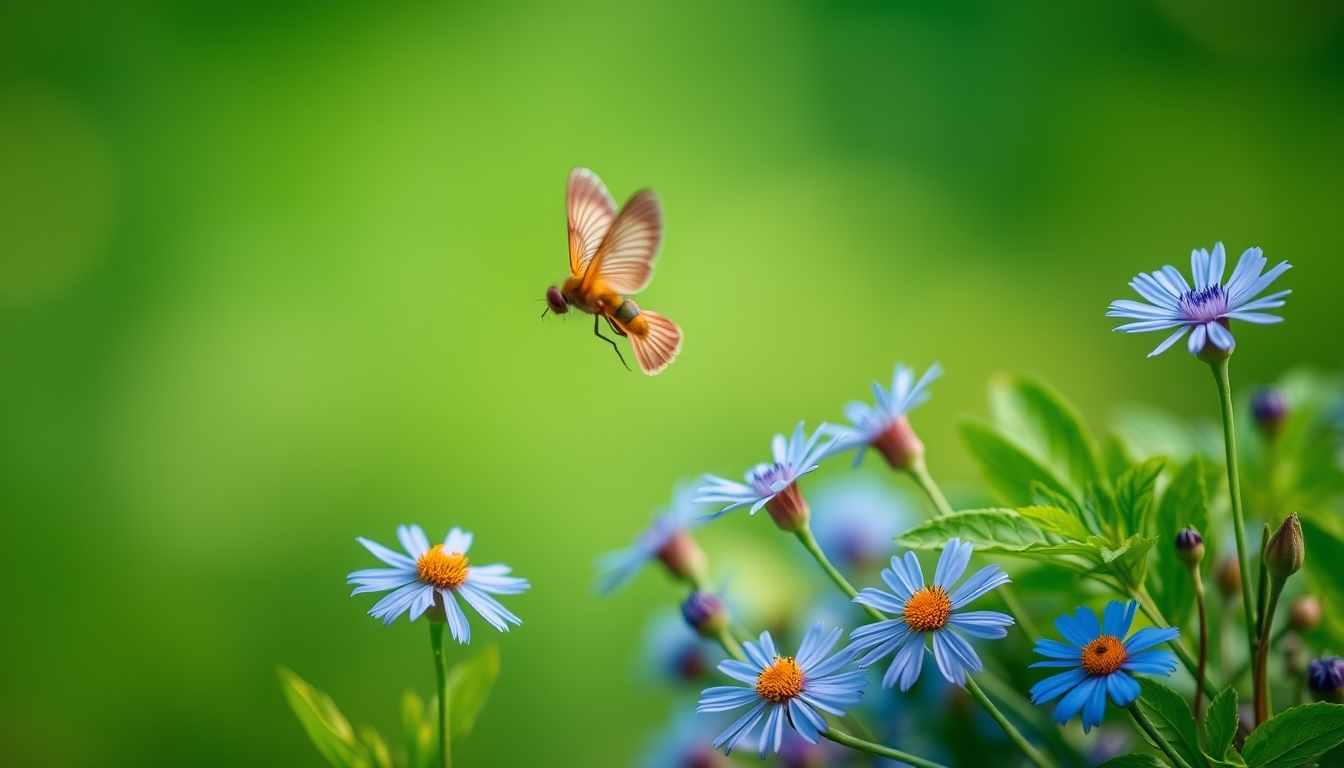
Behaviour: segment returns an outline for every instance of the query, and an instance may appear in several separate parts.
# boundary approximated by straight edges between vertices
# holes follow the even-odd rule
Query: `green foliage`
[[[1000,434],[1013,440],[1051,470],[1052,475],[1066,482],[1075,497],[1090,484],[1104,484],[1101,459],[1095,442],[1076,408],[1042,380],[1032,377],[1010,377],[997,379],[991,386],[990,401],[994,424]]]
[[[1018,514],[1035,525],[1043,532],[1058,534],[1066,539],[1075,540],[1083,540],[1088,538],[1091,534],[1077,514],[1052,506],[1028,506],[1017,510]]]
[[[407,768],[430,768],[438,754],[438,740],[437,723],[439,710],[437,696],[431,697],[427,706],[414,691],[409,689],[403,694],[401,723]]]
[[[1097,768],[1167,768],[1167,764],[1155,755],[1139,753],[1130,753],[1113,758],[1102,764]]]
[[[1247,738],[1242,751],[1242,756],[1250,768],[1294,768],[1313,761],[1332,748],[1344,742],[1344,705],[1318,702],[1285,710],[1255,729]]]
[[[1174,534],[1189,524],[1205,537],[1206,555],[1201,565],[1201,571],[1207,574],[1210,563],[1215,562],[1214,537],[1210,534],[1208,493],[1205,478],[1206,461],[1196,455],[1178,469],[1158,504],[1156,518],[1156,530],[1163,548],[1156,559],[1154,571],[1156,578],[1150,580],[1150,590],[1159,608],[1170,621],[1181,624],[1190,615],[1195,603],[1194,587],[1186,565],[1167,548],[1174,546]]]
[[[990,490],[1005,503],[1016,506],[1030,504],[1032,500],[1032,487],[1036,482],[1055,492],[1066,494],[1070,493],[1064,482],[1045,465],[1029,454],[1027,450],[988,426],[973,420],[960,424],[962,437],[968,451],[980,466]]]
[[[1166,457],[1154,457],[1132,466],[1123,472],[1116,482],[1116,505],[1121,514],[1120,520],[1122,535],[1135,534],[1146,534],[1149,530],[1149,517],[1155,491],[1157,478],[1166,464]]]
[[[1344,570],[1341,566],[1344,561],[1344,534],[1340,533],[1338,524],[1332,519],[1323,517],[1319,520],[1313,517],[1304,517],[1301,521],[1307,556],[1303,567],[1310,589],[1319,596],[1326,605],[1335,609],[1323,611],[1322,629],[1338,647],[1344,647],[1344,612],[1340,607],[1344,605]]]
[[[1209,764],[1199,746],[1193,714],[1183,697],[1173,690],[1146,677],[1137,677],[1142,694],[1135,704],[1152,725],[1154,729],[1191,768],[1209,768]]]
[[[278,670],[286,698],[314,745],[330,764],[338,768],[372,768],[376,765],[367,746],[356,737],[353,729],[329,696],[309,684],[290,670],[282,666]]]
[[[449,716],[452,740],[456,743],[470,733],[478,715],[485,703],[499,673],[500,661],[498,647],[491,645],[479,653],[458,663],[449,671],[447,683],[451,705]]]
[[[1239,722],[1238,709],[1238,696],[1234,687],[1229,686],[1217,695],[1210,703],[1205,716],[1204,728],[1210,756],[1216,760],[1224,760],[1232,749]]]

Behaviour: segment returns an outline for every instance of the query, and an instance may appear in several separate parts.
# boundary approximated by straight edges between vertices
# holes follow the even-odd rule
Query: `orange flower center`
[[[469,560],[462,552],[444,553],[442,545],[434,545],[419,558],[416,567],[420,580],[441,589],[450,589],[460,587],[467,579]]]
[[[1108,635],[1101,635],[1083,648],[1081,656],[1081,663],[1084,670],[1090,675],[1106,675],[1116,672],[1127,659],[1128,655],[1123,645],[1116,637]]]
[[[756,690],[761,697],[773,703],[785,702],[802,692],[803,674],[794,657],[788,656],[784,657],[776,656],[774,663],[759,674]]]
[[[914,593],[906,602],[903,609],[902,618],[913,631],[924,632],[940,629],[945,626],[952,610],[952,602],[943,587],[934,585],[922,588]]]

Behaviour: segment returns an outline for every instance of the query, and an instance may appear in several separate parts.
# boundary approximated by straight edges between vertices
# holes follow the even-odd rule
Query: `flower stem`
[[[935,507],[940,517],[954,514],[954,511],[944,495],[929,473],[922,455],[917,455],[911,459],[907,470],[930,499]]]
[[[739,661],[746,661],[745,654],[741,645],[733,635],[731,627],[726,624],[722,626],[717,634],[717,639],[726,652],[733,658]]]
[[[445,622],[432,620],[429,624],[437,674],[439,701],[441,747],[441,768],[451,768],[452,763],[451,750],[450,705],[447,682],[447,664],[443,641]]]
[[[986,695],[972,677],[968,675],[966,679],[966,690],[995,720],[1010,738],[1026,755],[1031,761],[1041,768],[1057,768],[1057,764],[1034,747],[1000,711]]]
[[[1219,390],[1225,445],[1227,470],[1234,531],[1240,571],[1243,576],[1241,584],[1249,653],[1254,654],[1256,650],[1256,632],[1257,616],[1253,602],[1249,576],[1250,572],[1245,539],[1245,523],[1240,488],[1233,418],[1234,414],[1229,374],[1228,357],[1210,364]]]
[[[858,592],[830,562],[815,540],[809,525],[805,524],[795,532],[799,540],[835,584],[847,595],[852,599],[858,597]],[[871,617],[878,621],[886,620],[886,616],[872,606],[862,606]]]
[[[1166,756],[1176,768],[1190,768],[1189,764],[1180,757],[1166,740],[1156,730],[1139,709],[1137,701],[1129,706],[1127,710],[1140,728],[1148,737]]]
[[[862,740],[832,728],[820,734],[829,740],[863,752],[899,761],[918,768],[947,768],[938,763],[920,758],[882,745]]]
[[[1199,642],[1198,667],[1194,697],[1194,714],[1197,721],[1202,721],[1202,696],[1206,678],[1206,672],[1208,653],[1208,629],[1205,592],[1197,563],[1189,568],[1193,580],[1197,605],[1200,637]]]
[[[1268,656],[1274,615],[1286,580],[1278,578],[1270,578],[1268,605],[1263,616],[1263,629],[1258,644],[1255,666],[1254,683],[1254,707],[1256,726],[1261,725],[1271,717],[1270,693],[1267,676]]]
[[[1145,587],[1141,586],[1130,593],[1131,597],[1137,601],[1144,613],[1155,625],[1165,628],[1171,626],[1166,620]],[[1197,677],[1199,667],[1197,661],[1186,647],[1183,641],[1178,637],[1168,643],[1191,675]],[[1218,691],[1215,686],[1206,679],[1200,678],[1203,689],[1210,698],[1217,695]]]

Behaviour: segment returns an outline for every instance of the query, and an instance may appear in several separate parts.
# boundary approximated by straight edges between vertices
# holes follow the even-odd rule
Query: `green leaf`
[[[1118,547],[1112,549],[1102,540],[1093,537],[1093,541],[1101,549],[1102,560],[1113,574],[1119,577],[1124,584],[1136,588],[1145,582],[1148,553],[1160,539],[1156,537],[1145,537],[1135,534],[1129,538]]]
[[[1131,534],[1141,534],[1146,535],[1149,531],[1148,519],[1152,505],[1157,479],[1166,463],[1166,457],[1154,457],[1133,466],[1122,474],[1116,482],[1116,502],[1126,535]]]
[[[1175,691],[1145,677],[1137,677],[1142,692],[1137,704],[1142,713],[1151,723],[1154,729],[1191,768],[1208,768],[1208,763],[1198,744],[1194,716],[1185,700]]]
[[[407,756],[407,768],[430,768],[438,752],[437,720],[438,716],[437,698],[432,696],[428,707],[413,690],[408,690],[403,694],[401,722],[403,741]]]
[[[1102,764],[1097,768],[1168,768],[1168,764],[1153,754],[1135,753],[1130,753],[1113,758]]]
[[[1193,583],[1187,567],[1177,556],[1174,546],[1175,534],[1188,525],[1192,526],[1205,537],[1207,550],[1204,565],[1213,562],[1212,539],[1209,528],[1208,495],[1205,479],[1205,462],[1198,455],[1179,468],[1160,500],[1156,513],[1157,532],[1162,541],[1156,561],[1155,578],[1150,584],[1153,596],[1164,616],[1176,624],[1183,624],[1190,615],[1195,603]]]
[[[1063,509],[1052,506],[1030,506],[1017,509],[1020,516],[1030,521],[1043,531],[1047,532],[1056,533],[1067,539],[1078,541],[1085,540],[1092,534],[1077,516]]]
[[[927,521],[897,536],[895,542],[908,549],[942,549],[948,540],[955,537],[974,544],[977,550],[995,549],[1013,551],[1025,549],[1033,545],[1043,545],[1051,543],[1043,532],[1031,522],[1013,510],[992,508],[979,510],[967,510]]]
[[[1331,606],[1344,606],[1344,569],[1338,565],[1344,562],[1344,535],[1340,535],[1331,517],[1308,515],[1301,520],[1307,555],[1304,562],[1304,571],[1311,590],[1322,598],[1325,604]],[[1326,610],[1324,614],[1323,628],[1337,644],[1344,645],[1344,610]]]
[[[500,667],[500,658],[498,648],[492,644],[476,655],[456,664],[449,672],[447,681],[449,698],[451,705],[449,716],[452,738],[455,743],[469,734],[497,678]]]
[[[1216,759],[1223,759],[1232,747],[1239,723],[1238,710],[1238,696],[1234,687],[1228,687],[1218,694],[1209,705],[1205,718],[1205,734],[1211,756]]]
[[[360,728],[359,732],[360,740],[369,752],[371,762],[374,768],[394,768],[393,759],[384,739],[374,727],[365,725]]]
[[[1013,506],[1026,506],[1032,503],[1032,483],[1036,482],[1052,491],[1076,498],[1072,490],[1047,466],[1030,455],[1028,451],[990,427],[974,421],[967,421],[960,425],[961,434],[969,452],[979,465],[991,490],[1006,503]]]
[[[309,684],[290,670],[282,666],[277,669],[284,693],[293,711],[300,721],[313,744],[329,763],[337,768],[367,768],[370,764],[367,748],[356,740],[353,729],[329,696]]]
[[[1241,753],[1250,768],[1294,768],[1313,761],[1332,748],[1344,742],[1344,704],[1318,702],[1285,710],[1255,729],[1247,738]]]
[[[990,389],[991,409],[996,427],[1004,434],[1013,439],[1054,471],[1055,475],[1069,483],[1075,495],[1090,483],[1104,483],[1100,456],[1095,442],[1076,408],[1042,380],[1036,378],[1018,377],[998,380]]]

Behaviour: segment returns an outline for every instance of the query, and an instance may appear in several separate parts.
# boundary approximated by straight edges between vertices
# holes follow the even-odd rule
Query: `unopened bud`
[[[682,614],[686,622],[703,637],[716,637],[729,623],[729,615],[720,598],[711,593],[696,590],[691,593],[682,605]]]
[[[1344,660],[1337,656],[1327,655],[1319,659],[1311,661],[1308,667],[1308,687],[1321,699],[1335,703],[1344,703]]]
[[[780,529],[789,532],[797,532],[806,527],[810,518],[810,510],[795,481],[777,493],[766,503],[765,507],[771,518]]]
[[[1277,579],[1285,579],[1300,570],[1304,561],[1305,551],[1301,526],[1297,514],[1293,512],[1270,538],[1265,548],[1264,561],[1270,576]]]
[[[1236,557],[1227,557],[1220,564],[1215,573],[1215,579],[1220,592],[1225,599],[1231,599],[1240,594],[1241,586],[1241,574],[1239,564]]]
[[[1187,565],[1193,567],[1198,565],[1204,556],[1205,551],[1204,542],[1198,531],[1191,526],[1187,526],[1178,532],[1175,538],[1175,545],[1178,558]]]
[[[674,576],[680,579],[695,582],[703,579],[707,566],[707,557],[697,541],[685,530],[678,530],[657,552],[657,556]]]
[[[1268,437],[1272,437],[1278,433],[1289,414],[1290,408],[1286,393],[1279,387],[1271,385],[1256,390],[1252,397],[1251,403],[1252,411],[1257,427]]]
[[[1316,595],[1306,594],[1295,598],[1290,605],[1289,615],[1290,625],[1293,629],[1303,632],[1308,632],[1316,628],[1320,623],[1322,616],[1322,602]]]
[[[906,416],[902,416],[893,422],[871,442],[871,446],[882,454],[893,468],[899,470],[907,469],[924,454],[924,447],[922,442],[914,432]]]

